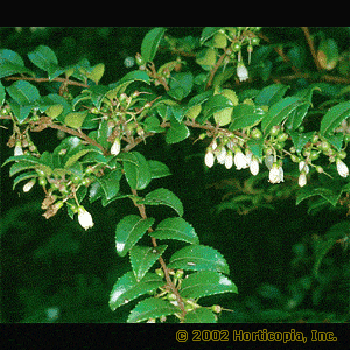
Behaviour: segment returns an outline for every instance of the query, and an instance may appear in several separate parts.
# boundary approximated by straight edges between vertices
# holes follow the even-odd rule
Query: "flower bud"
[[[92,217],[91,214],[82,207],[78,209],[78,221],[81,226],[86,230],[92,227],[93,225]]]
[[[244,81],[248,79],[248,72],[243,62],[239,62],[237,68],[237,75],[240,81],[240,82]]]
[[[30,181],[23,186],[23,192],[27,192],[34,186],[35,182],[35,180],[32,180]]]

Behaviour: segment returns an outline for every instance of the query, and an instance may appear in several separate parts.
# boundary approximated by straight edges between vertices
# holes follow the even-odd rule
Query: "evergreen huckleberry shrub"
[[[149,185],[155,179],[171,175],[167,164],[144,153],[142,146],[152,137],[171,146],[188,139],[203,146],[201,155],[208,172],[221,167],[222,174],[229,174],[237,178],[247,174],[251,177],[242,185],[244,202],[237,190],[225,204],[225,209],[233,209],[244,215],[276,197],[295,196],[297,204],[312,197],[322,197],[322,205],[350,207],[347,149],[350,140],[348,88],[330,89],[330,85],[339,81],[350,83],[344,57],[340,57],[335,42],[322,41],[317,49],[307,27],[300,29],[301,35],[305,35],[306,49],[271,43],[261,27],[206,27],[199,38],[189,35],[184,38],[171,37],[165,28],[152,28],[144,37],[138,52],[123,61],[128,72],[118,80],[110,84],[100,83],[106,70],[103,63],[92,65],[86,58],[69,65],[59,61],[53,49],[41,44],[28,53],[30,68],[16,51],[0,49],[0,99],[2,103],[0,120],[9,131],[7,147],[14,148],[13,153],[2,165],[9,165],[9,175],[14,177],[14,187],[24,180],[23,193],[37,186],[42,189],[42,214],[47,220],[63,210],[73,219],[76,213],[78,223],[88,234],[98,226],[88,210],[89,202],[101,201],[101,209],[123,198],[131,201],[138,211],[123,217],[115,227],[115,250],[120,258],[130,257],[130,270],[116,280],[110,293],[109,306],[113,311],[130,302],[135,304],[126,322],[167,322],[170,317],[180,322],[218,322],[223,308],[217,305],[210,307],[200,305],[202,297],[226,293],[238,294],[238,288],[230,278],[230,269],[223,255],[212,246],[200,244],[200,232],[184,219],[184,206],[175,192],[163,187],[150,190]],[[56,129],[60,142],[52,152],[35,146],[33,134],[38,134],[47,129]],[[173,217],[150,217],[148,208],[155,205],[166,205],[173,211]],[[165,259],[163,253],[171,249],[163,241],[174,240],[183,243]],[[330,246],[317,252],[317,267]],[[309,200],[310,210],[318,210],[318,202]],[[57,318],[57,309],[49,309],[49,318]],[[314,101],[314,94],[322,95],[325,102]],[[338,64],[341,77],[331,74]],[[311,60],[304,73],[305,57]],[[292,84],[300,75],[305,80]],[[313,63],[316,70],[314,77],[310,67]],[[312,123],[315,114],[320,122]]]

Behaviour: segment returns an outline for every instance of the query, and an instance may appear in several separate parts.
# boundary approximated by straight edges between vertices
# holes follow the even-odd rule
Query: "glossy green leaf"
[[[97,141],[102,147],[107,148],[111,143],[110,144],[107,140],[109,132],[108,127],[108,123],[107,119],[102,119],[99,121],[99,125],[97,133]]]
[[[182,312],[180,308],[176,307],[168,301],[163,300],[158,298],[153,298],[153,297],[140,301],[136,306],[131,312],[128,317],[127,322],[132,323],[146,321],[150,318],[157,318],[163,316],[173,315]]]
[[[0,83],[0,100],[1,106],[5,101],[6,95],[6,91],[4,86]]]
[[[191,274],[187,278],[183,280],[182,285],[180,291],[180,295],[185,298],[189,298],[193,299],[205,296],[226,293],[238,293],[237,286],[229,279],[224,275],[220,273],[209,271],[204,271]]]
[[[173,143],[180,142],[189,137],[190,133],[190,132],[189,128],[185,125],[179,122],[173,118],[172,117],[170,123],[170,127],[167,131],[166,138],[167,143]]]
[[[184,319],[184,323],[217,323],[217,317],[210,309],[204,308],[198,308],[196,309],[191,311],[186,314]]]
[[[147,161],[143,155],[137,152],[132,152],[128,153],[120,154],[117,159],[122,159],[125,172],[126,179],[130,187],[137,190],[145,189],[151,180],[151,173]]]
[[[157,178],[159,178],[171,175],[171,173],[167,165],[160,161],[148,160],[148,164],[150,171],[152,179]]]
[[[167,189],[161,188],[162,189],[157,189],[148,193],[145,198],[144,197],[141,201],[142,204],[151,205],[166,205],[170,207],[175,210],[178,214],[180,216],[184,215],[183,214],[183,206],[181,200],[171,191]]]
[[[231,100],[220,94],[219,94],[211,96],[206,102],[205,102],[203,110],[204,115],[208,117],[215,113],[219,112],[229,107],[233,107],[234,106]]]
[[[201,44],[202,44],[218,31],[219,27],[205,27],[202,32],[201,39]]]
[[[19,175],[14,179],[13,188],[13,190],[18,183],[26,180],[29,181],[34,178],[38,177],[38,175],[36,171],[28,171]],[[19,164],[21,163],[16,163]]]
[[[104,193],[104,197],[108,200],[109,200],[118,195],[120,187],[120,180],[122,176],[121,168],[117,168],[119,169],[114,169],[108,174],[107,174],[100,178],[98,180]]]
[[[314,181],[301,188],[296,195],[296,205],[300,204],[304,199],[317,195],[321,196],[334,206],[337,204],[338,200],[342,193],[345,188],[343,188],[342,180],[340,178],[339,180],[333,179],[329,182],[329,178],[324,175],[322,176],[325,178],[322,182],[318,181]]]
[[[229,127],[229,131],[234,131],[240,128],[249,127],[255,125],[257,125],[264,116],[265,112],[261,108],[250,105],[243,104],[239,104],[239,105],[234,107],[232,113],[232,121]]]
[[[47,46],[43,45],[39,45],[36,49],[28,53],[29,60],[38,67],[43,70],[48,72],[50,80],[55,78],[64,72],[64,69],[60,68],[58,64],[57,58],[55,52]]]
[[[112,310],[114,310],[127,303],[137,298],[142,295],[149,293],[163,286],[164,282],[162,278],[156,274],[152,273],[147,273],[140,282],[137,282],[133,273],[132,272],[128,272],[120,277],[114,285],[111,293],[110,298],[109,305]]]
[[[205,102],[213,95],[213,91],[212,90],[208,90],[208,91],[203,92],[190,99],[188,103],[188,109],[192,107],[197,105],[201,105]]]
[[[174,99],[181,100],[184,98],[188,96],[191,91],[193,82],[192,73],[190,72],[182,72],[180,73],[172,73],[169,86],[170,90],[168,92],[169,96],[173,97]]]
[[[69,168],[72,164],[76,162],[82,157],[88,153],[90,152],[94,152],[101,153],[101,150],[96,147],[92,146],[84,147],[86,146],[80,146],[70,150],[66,155],[64,159],[64,168]]]
[[[164,28],[153,28],[147,33],[142,42],[141,47],[141,55],[142,59],[146,62],[152,62],[155,56],[156,52],[157,49],[164,34],[165,30]]]
[[[285,94],[289,88],[289,86],[281,84],[275,84],[267,86],[261,90],[254,100],[254,104],[262,106],[263,105],[267,106],[271,106],[277,103]]]
[[[0,52],[0,78],[10,76],[14,74],[21,73],[27,73],[31,75],[33,74],[33,72],[25,67],[22,59],[20,55],[19,55],[14,51],[7,49],[1,49]]]
[[[15,118],[18,120],[20,124],[27,118],[31,110],[32,106],[30,105],[22,106],[22,105],[17,103],[12,99],[10,99],[10,100],[8,103],[11,109],[14,114]]]
[[[87,115],[87,111],[83,111],[85,112],[73,112],[66,115],[64,121],[67,126],[74,128],[81,128]]]
[[[164,129],[160,126],[161,124],[160,120],[155,116],[153,116],[151,115],[144,120],[143,125],[144,131],[147,133],[151,132],[156,133],[160,133],[164,132]]]
[[[313,132],[306,133],[302,133],[290,131],[289,134],[291,136],[294,146],[296,150],[297,154],[301,153],[301,152],[303,148],[311,139],[315,133]]]
[[[142,219],[141,217],[134,215],[129,215],[120,220],[116,228],[115,233],[115,246],[118,253],[123,258],[127,253],[141,238],[150,226],[154,224],[155,219],[153,218]]]
[[[132,266],[133,272],[137,281],[140,281],[159,258],[166,249],[168,245],[161,245],[156,247],[152,247],[144,246],[134,245],[130,252],[129,251],[130,257],[130,261]]]
[[[222,254],[221,254],[213,248],[209,246],[199,245],[190,245],[192,246],[187,246],[176,252],[172,255],[169,261],[168,267],[171,268],[181,269],[195,271],[205,271],[203,270],[221,272],[229,275],[229,267],[226,262]]]
[[[297,97],[286,97],[273,105],[265,115],[261,122],[261,126],[262,130],[265,134],[269,133],[272,127],[278,125],[292,113],[296,110],[296,108],[305,103],[304,101]]]
[[[23,105],[30,105],[32,104],[40,98],[40,95],[36,87],[27,81],[22,80],[18,80],[13,84],[7,87],[6,88],[6,89],[8,93],[18,104]]]
[[[321,134],[332,133],[334,132],[334,129],[340,125],[342,121],[350,116],[350,101],[348,101],[339,104],[329,109],[329,110],[323,117],[321,122],[321,126],[320,128]]]
[[[262,150],[264,149],[264,145],[265,141],[262,137],[261,139],[251,139],[247,141],[247,145],[248,147],[251,151],[253,155],[259,159],[261,159],[262,155]]]
[[[158,224],[155,231],[149,233],[149,236],[153,237],[157,239],[172,239],[181,240],[193,244],[197,244],[199,243],[197,235],[194,228],[181,217],[176,217],[174,218],[169,218],[165,219]]]

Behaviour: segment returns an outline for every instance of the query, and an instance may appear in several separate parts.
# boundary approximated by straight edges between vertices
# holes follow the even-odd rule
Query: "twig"
[[[320,70],[321,68],[319,63],[317,59],[316,51],[315,50],[313,41],[310,36],[309,32],[308,27],[301,27],[307,40],[311,53],[314,59],[314,60],[317,70]]]
[[[216,64],[213,68],[210,73],[210,76],[208,82],[205,87],[205,90],[208,90],[212,83],[212,81],[219,67],[223,61],[224,59],[227,55],[225,52],[219,59]]]
[[[65,84],[66,85],[72,85],[86,87],[88,88],[90,86],[86,84],[73,81],[70,80],[65,78],[55,78],[50,80],[49,78],[44,78],[24,77],[6,77],[7,80],[30,80],[34,81],[38,83],[47,82],[61,82]]]
[[[167,281],[167,284],[176,296],[177,300],[177,302],[182,311],[182,316],[184,317],[186,313],[186,311],[184,308],[184,304],[180,295],[175,285],[171,280],[169,273],[169,271],[162,257],[160,255],[159,260],[159,261],[162,267],[165,277]],[[135,203],[135,206],[137,206],[141,215],[142,219],[147,219],[145,204],[141,204]],[[154,247],[157,247],[156,240],[152,236],[152,243]],[[135,197],[137,197],[137,191],[134,189],[132,189],[132,192]],[[148,232],[153,232],[153,231],[152,227],[149,227]]]

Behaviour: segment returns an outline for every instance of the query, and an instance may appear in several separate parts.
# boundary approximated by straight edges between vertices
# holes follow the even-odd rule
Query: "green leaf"
[[[60,68],[58,64],[57,58],[55,52],[47,46],[43,45],[39,45],[35,50],[28,53],[29,60],[38,67],[43,70],[48,72],[50,80],[55,78],[64,72],[64,69]]]
[[[6,88],[6,89],[10,96],[11,97],[20,105],[30,105],[35,103],[40,97],[40,95],[36,87],[28,82],[23,80],[18,80],[13,84],[7,87]]]
[[[329,110],[322,118],[320,130],[322,135],[326,134],[327,133],[333,133],[335,128],[339,126],[343,120],[349,117],[350,115],[350,101],[348,101],[339,104],[329,109]]]
[[[262,106],[263,105],[267,106],[271,106],[278,102],[285,94],[289,88],[289,86],[281,84],[275,84],[267,86],[265,88],[260,91],[260,92],[254,100],[254,104]]]
[[[193,80],[192,73],[190,72],[182,72],[180,73],[172,73],[171,76],[168,94],[175,99],[180,100],[188,96],[191,91]]]
[[[0,52],[0,65],[2,65],[9,62],[20,66],[24,66],[24,64],[23,60],[19,54],[18,54],[14,51],[7,49],[1,49]]]
[[[183,248],[172,255],[169,261],[168,268],[180,268],[185,270],[198,271],[204,271],[204,270],[220,272],[227,274],[229,274],[229,267],[226,262],[222,254],[221,254],[213,248],[209,246],[199,245],[191,245]]]
[[[174,239],[181,240],[187,242],[191,244],[197,244],[199,243],[197,235],[194,228],[181,217],[177,217],[173,218],[169,218],[165,219],[158,224],[155,231],[149,233],[149,236],[153,237],[157,239]]]
[[[297,154],[301,153],[301,152],[303,148],[311,139],[315,133],[314,132],[304,133],[294,132],[290,131],[289,134],[291,137]]]
[[[342,187],[342,180],[337,181],[333,178],[332,181],[329,181],[329,178],[324,175],[323,177],[326,178],[322,181],[314,181],[300,189],[297,193],[296,198],[296,205],[300,204],[304,199],[317,195],[321,196],[334,206],[337,204],[338,200],[342,193],[344,189]]]
[[[130,187],[137,190],[145,189],[151,180],[151,173],[147,161],[143,155],[137,152],[130,153],[125,153],[118,155],[118,159],[121,159],[123,162],[125,173],[126,179]]]
[[[14,179],[13,188],[14,189],[17,184],[22,181],[26,180],[30,180],[34,178],[38,177],[38,175],[36,171],[28,171],[30,172],[26,172],[19,175]],[[22,163],[18,163],[16,164],[20,164]]]
[[[148,160],[148,165],[150,170],[151,176],[152,179],[157,178],[163,177],[171,175],[171,173],[167,165],[160,161]]]
[[[130,259],[134,274],[137,281],[140,281],[159,258],[167,248],[167,245],[163,245],[155,247],[148,247],[144,246],[134,245],[132,249],[131,249],[129,253],[130,255]]]
[[[164,34],[165,30],[164,28],[153,28],[147,33],[142,42],[141,47],[141,55],[142,59],[146,62],[152,62],[155,56],[156,52],[157,49]]]
[[[104,193],[105,200],[109,200],[118,195],[120,187],[120,180],[122,176],[122,173],[120,168],[110,171],[112,172],[98,179],[98,180]]]
[[[215,314],[209,309],[205,308],[198,308],[196,309],[191,311],[186,314],[184,319],[184,323],[217,323],[217,319]]]
[[[304,101],[297,97],[288,97],[281,100],[272,106],[261,121],[261,125],[262,129],[265,134],[269,133],[272,127],[278,125],[292,113],[296,110],[297,107],[305,103]]]
[[[137,298],[142,295],[149,293],[163,286],[164,282],[162,278],[156,274],[152,273],[147,273],[140,282],[137,282],[133,273],[132,272],[128,272],[120,277],[113,287],[110,297],[109,305],[112,310],[114,310],[127,303]]]
[[[261,108],[250,105],[243,104],[239,104],[239,105],[234,107],[232,113],[232,122],[229,127],[229,131],[234,131],[240,128],[249,127],[256,125],[263,119],[265,112]]]
[[[141,217],[133,215],[129,215],[120,220],[116,228],[115,233],[115,246],[119,255],[123,258],[127,253],[141,238],[150,226],[154,224],[155,219],[153,218],[142,219]]]
[[[143,126],[146,133],[152,132],[155,133],[160,133],[164,132],[164,129],[160,126],[161,124],[159,119],[155,116],[152,116],[152,115],[148,117],[143,121]]]
[[[0,83],[0,101],[1,105],[4,104],[6,97],[6,91],[4,86]]]
[[[259,159],[261,159],[262,155],[262,150],[264,149],[264,145],[265,141],[262,137],[261,139],[254,140],[256,139],[251,139],[247,141],[247,145],[251,151],[253,155]]]
[[[13,100],[11,99],[9,102],[10,107],[13,112],[15,117],[20,123],[21,124],[28,116],[31,110],[32,106],[23,106],[17,103]]]
[[[183,206],[179,198],[171,191],[167,189],[161,188],[162,189],[157,189],[148,193],[145,198],[144,197],[141,201],[142,204],[151,205],[166,205],[170,207],[175,210],[178,214],[180,216],[184,215],[183,214]]]
[[[170,144],[170,143],[174,143],[182,141],[187,138],[189,137],[190,133],[189,128],[185,125],[179,122],[172,117],[171,118],[170,123],[170,127],[167,131],[166,138],[166,142]]]
[[[202,44],[218,31],[219,27],[205,27],[202,32],[201,39],[201,44]]]
[[[155,318],[163,316],[173,315],[177,313],[181,312],[180,308],[176,307],[168,301],[163,300],[158,298],[149,298],[140,302],[136,306],[131,312],[128,317],[127,322],[130,323],[140,322],[148,320],[150,318]]]
[[[87,115],[87,111],[83,111],[85,112],[76,112],[68,113],[65,117],[64,121],[67,126],[74,128],[81,128]]]
[[[24,67],[24,64],[22,59],[20,55],[19,55],[14,51],[6,49],[2,49],[1,51],[0,49],[0,78],[6,77],[14,74],[21,73],[28,73],[32,75],[34,75],[32,71]]]
[[[106,148],[111,144],[107,141],[108,135],[108,123],[107,119],[101,119],[99,123],[99,126],[97,134],[97,141],[102,147]]]
[[[211,295],[226,293],[239,293],[236,285],[224,275],[220,273],[208,271],[204,271],[191,274],[187,278],[183,280],[182,285],[180,291],[181,296],[185,298],[190,298],[192,299],[201,297]]]
[[[208,117],[229,107],[233,107],[234,106],[231,100],[220,94],[216,94],[218,95],[214,95],[208,99],[205,103],[203,110],[204,116]]]
[[[90,152],[94,152],[101,153],[101,150],[96,147],[92,146],[84,147],[86,146],[80,146],[72,149],[68,152],[64,159],[64,168],[66,169],[70,167],[82,157],[88,153]]]
[[[100,63],[92,67],[92,71],[86,76],[90,79],[96,84],[98,84],[99,80],[103,77],[105,71],[105,67],[104,63]]]
[[[149,77],[146,71],[136,70],[138,71],[133,71],[129,72],[122,78],[117,82],[115,88],[120,88],[122,85],[125,89],[127,85],[128,85],[136,80],[139,80],[143,82],[148,84],[150,83],[149,78]]]
[[[189,100],[188,104],[188,108],[187,110],[194,106],[201,105],[205,102],[212,96],[213,92],[212,90],[208,90],[208,91],[203,92],[194,97]],[[187,114],[187,111],[186,112]]]

